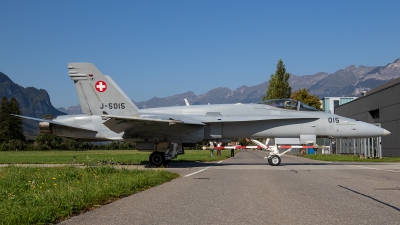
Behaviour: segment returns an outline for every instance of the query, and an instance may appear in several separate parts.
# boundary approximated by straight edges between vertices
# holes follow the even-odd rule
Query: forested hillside
[[[43,118],[46,114],[50,114],[54,116],[65,115],[65,113],[61,112],[54,108],[50,101],[50,98],[46,90],[34,88],[35,87],[27,87],[25,88],[13,82],[8,76],[1,72],[0,73],[0,98],[7,97],[5,98],[11,99],[13,96],[17,100],[21,109],[23,115],[32,117]],[[39,134],[38,123],[31,121],[23,120],[24,130],[25,135],[29,138],[31,136],[35,136]]]

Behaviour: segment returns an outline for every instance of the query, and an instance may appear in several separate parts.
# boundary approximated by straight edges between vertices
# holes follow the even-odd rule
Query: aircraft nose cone
[[[383,135],[384,136],[392,134],[390,133],[392,132],[387,131],[389,130],[383,129],[384,130]]]

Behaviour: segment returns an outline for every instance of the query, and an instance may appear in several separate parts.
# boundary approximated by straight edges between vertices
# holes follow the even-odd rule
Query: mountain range
[[[293,91],[303,88],[308,89],[311,93],[316,95],[321,98],[326,97],[343,97],[341,96],[355,97],[360,96],[362,91],[367,91],[396,78],[400,77],[400,58],[384,66],[360,66],[358,67],[353,65],[337,71],[331,74],[324,72],[320,72],[313,75],[307,75],[299,76],[291,73],[289,81]],[[134,102],[140,108],[147,108],[185,105],[184,99],[186,98],[192,105],[208,104],[244,103],[251,103],[258,102],[265,95],[268,84],[268,80],[254,86],[242,86],[234,90],[224,87],[219,87],[212,89],[204,94],[198,95],[190,91],[163,98],[154,97],[146,101]],[[80,105],[65,108],[59,108],[60,111],[70,114],[81,114]]]
[[[365,90],[367,91],[375,87],[394,79],[400,77],[400,58],[384,66],[350,66],[339,70],[331,74],[325,72],[321,72],[311,75],[307,75],[299,76],[291,73],[289,82],[293,91],[302,88],[306,88],[313,94],[322,97],[360,96],[361,92]],[[251,103],[258,102],[265,94],[269,81],[265,81],[255,86],[242,86],[234,90],[224,87],[216,87],[201,95],[197,95],[191,91],[162,98],[155,97],[146,101],[134,102],[140,108],[149,108],[156,107],[185,105],[184,99],[186,98],[192,105],[206,104],[245,103]],[[42,118],[47,114],[51,114],[55,116],[66,114],[80,114],[81,110],[79,105],[56,109],[51,105],[50,98],[46,90],[29,87],[24,88],[19,85],[14,83],[8,76],[0,72],[0,97],[6,96],[8,98],[15,97],[18,101],[24,115],[33,117]],[[25,130],[29,130],[29,133],[37,133],[37,123],[33,122],[24,121]]]

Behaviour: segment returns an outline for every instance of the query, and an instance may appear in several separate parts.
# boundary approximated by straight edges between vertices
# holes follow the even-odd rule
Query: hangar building
[[[387,83],[377,87],[367,92],[363,96],[345,104],[338,106],[335,110],[335,114],[351,118],[362,121],[379,125],[383,128],[391,132],[391,134],[387,136],[383,136],[379,142],[381,142],[381,156],[386,157],[400,157],[400,77]]]

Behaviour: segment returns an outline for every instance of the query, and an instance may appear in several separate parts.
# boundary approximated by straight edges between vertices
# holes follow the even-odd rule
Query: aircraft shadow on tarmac
[[[390,204],[377,199],[371,196],[357,191],[344,186],[338,185],[338,187],[342,188],[349,191],[359,195],[370,199],[381,204],[389,207],[397,211],[400,211],[400,209],[395,206],[394,206]]]

